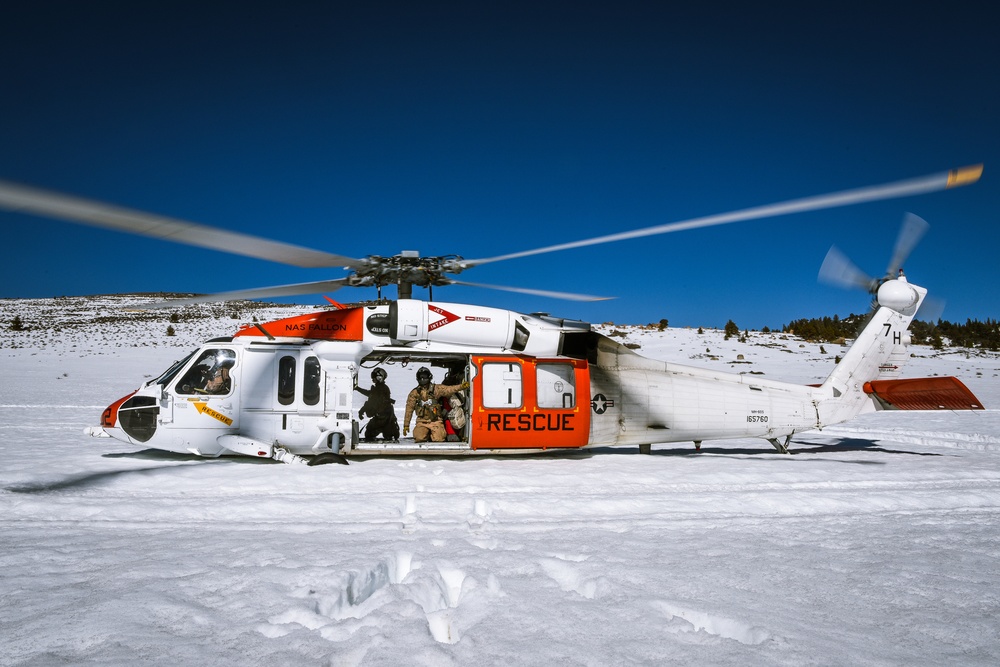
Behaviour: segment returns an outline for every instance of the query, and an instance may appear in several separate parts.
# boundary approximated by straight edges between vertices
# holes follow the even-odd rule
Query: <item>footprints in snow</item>
[[[735,620],[687,608],[662,600],[652,602],[653,607],[664,614],[667,618],[666,630],[678,636],[678,638],[689,643],[707,643],[724,639],[730,639],[746,645],[758,645],[771,638],[770,633],[760,626],[754,626]]]
[[[665,630],[686,643],[710,643],[722,640],[732,640],[749,645],[758,645],[771,638],[770,633],[758,626],[753,626],[731,619],[688,608],[663,600],[651,601],[652,606],[666,617]],[[556,554],[539,561],[541,568],[563,591],[575,593],[586,599],[598,599],[614,590],[614,584],[604,576],[588,577],[580,566],[575,564],[588,560],[586,556],[572,556]]]
[[[447,560],[422,561],[408,551],[398,551],[366,570],[343,573],[324,584],[321,590],[300,588],[292,594],[301,601],[283,613],[272,617],[256,629],[266,637],[278,638],[303,629],[315,632],[330,642],[345,642],[356,637],[382,636],[387,627],[396,627],[410,619],[422,621],[433,639],[442,644],[454,644],[487,617],[495,601],[507,596],[494,573],[486,573],[482,582]],[[664,600],[650,600],[646,603],[664,619],[654,627],[684,643],[707,644],[731,640],[747,645],[759,645],[773,637],[766,629]],[[560,554],[550,554],[539,559],[534,573],[544,574],[563,592],[589,600],[598,600],[616,593],[613,582],[603,575],[589,576],[583,565],[589,557]]]
[[[296,591],[295,596],[303,599],[302,603],[283,613],[273,617],[257,628],[260,633],[271,638],[284,636],[300,628],[317,631],[326,639],[332,641],[345,641],[357,632],[389,623],[387,617],[414,616],[417,608],[422,613],[431,636],[440,643],[451,644],[458,642],[462,634],[481,620],[490,601],[503,595],[497,578],[490,573],[482,584],[463,570],[445,561],[421,563],[408,552],[400,551],[376,564],[366,571],[345,573],[331,587],[334,592],[320,593],[312,589]]]
[[[257,627],[260,633],[274,639],[303,629],[316,632],[329,641],[342,643],[356,636],[383,636],[385,628],[409,619],[425,623],[426,631],[440,644],[453,644],[488,615],[496,600],[507,596],[494,572],[484,572],[478,579],[447,559],[422,561],[409,551],[396,551],[366,570],[347,572],[324,579],[322,586],[292,592],[301,602]],[[654,625],[683,643],[710,643],[730,640],[754,646],[772,638],[765,629],[670,602],[648,599],[647,604],[664,619]],[[549,553],[533,559],[534,565],[511,576],[543,576],[567,595],[594,601],[621,593],[612,576],[586,563],[590,556],[567,553]],[[441,500],[418,486],[415,492],[402,497],[399,511],[402,533],[411,534],[423,527],[433,530],[455,525],[454,495],[450,495],[447,515],[441,512]],[[488,500],[473,497],[462,514],[470,532],[465,542],[479,548],[493,550],[502,545],[490,528],[498,523]],[[448,547],[448,539],[431,539],[428,544],[437,548]],[[508,550],[519,551],[523,546],[508,546]],[[525,582],[515,582],[514,590]]]
[[[449,505],[443,509],[440,505],[442,501],[431,494],[419,496],[425,492],[423,486],[417,486],[417,493],[408,493],[403,500],[403,506],[400,513],[401,530],[405,534],[412,534],[425,523],[437,526],[453,525],[457,513],[451,498],[448,499]],[[479,535],[493,520],[492,511],[487,501],[481,498],[474,498],[464,518],[472,534]],[[477,539],[469,540],[482,548],[495,548],[495,541]],[[423,506],[436,503],[426,514],[419,511]]]
[[[543,572],[557,584],[564,591],[575,593],[587,599],[594,599],[609,588],[607,579],[602,576],[591,578],[582,573],[580,568],[572,563],[586,560],[586,556],[573,556],[557,555],[553,557],[540,559],[539,564]]]

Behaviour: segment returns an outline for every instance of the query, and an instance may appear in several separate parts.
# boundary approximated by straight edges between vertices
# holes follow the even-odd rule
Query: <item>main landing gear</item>
[[[789,442],[790,444],[791,435],[787,435],[783,443],[776,438],[769,438],[768,440],[776,450],[780,453],[785,454],[789,454],[788,448]]]

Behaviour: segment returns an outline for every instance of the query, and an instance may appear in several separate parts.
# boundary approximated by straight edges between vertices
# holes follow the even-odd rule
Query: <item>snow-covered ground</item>
[[[230,307],[210,317],[196,307],[166,335],[169,313],[129,313],[129,299],[0,300],[0,664],[102,664],[324,665],[915,664],[995,665],[1000,659],[1000,363],[996,354],[915,347],[905,375],[957,375],[982,399],[986,412],[885,412],[793,439],[791,456],[780,455],[765,441],[706,442],[699,454],[689,445],[655,445],[650,456],[629,448],[519,458],[373,459],[317,468],[238,459],[207,460],[143,450],[81,434],[107,406],[207,338],[230,334],[240,322],[295,314],[303,308]],[[724,341],[721,331],[602,325],[604,333],[619,331],[646,356],[800,382],[816,382],[828,374],[841,347],[751,331],[749,342]],[[16,314],[30,331],[7,329]]]

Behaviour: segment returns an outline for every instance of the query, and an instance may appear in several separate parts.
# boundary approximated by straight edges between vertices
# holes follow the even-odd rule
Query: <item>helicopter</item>
[[[170,452],[209,457],[238,455],[291,463],[345,463],[352,457],[396,455],[495,455],[577,450],[597,446],[636,446],[648,454],[653,444],[745,438],[761,438],[785,454],[793,435],[847,421],[866,411],[899,408],[983,409],[979,400],[956,378],[900,379],[910,337],[906,330],[927,296],[927,289],[909,282],[901,267],[927,225],[905,223],[884,276],[872,279],[833,249],[819,275],[828,282],[867,289],[874,298],[871,317],[824,383],[808,386],[648,359],[582,321],[433,299],[432,288],[456,284],[580,301],[604,298],[581,294],[465,282],[452,277],[482,264],[685,230],[926,193],[976,183],[983,172],[980,164],[912,179],[820,195],[482,259],[466,259],[458,255],[423,257],[416,251],[352,258],[0,180],[0,208],[234,253],[302,267],[345,267],[347,276],[320,281],[202,295],[150,304],[147,308],[330,292],[349,287],[376,287],[379,299],[346,307],[326,296],[332,307],[304,315],[242,326],[231,336],[212,339],[104,410],[98,425],[87,427],[87,434]],[[386,379],[398,388],[416,373],[418,381],[436,388],[435,405],[423,394],[427,414],[446,424],[446,437],[408,435],[412,406],[409,395],[402,431],[375,429],[397,420],[396,408],[376,410],[366,401]],[[382,299],[382,288],[397,285],[398,299]],[[413,299],[413,286],[428,288],[428,300]],[[367,373],[372,376],[372,390],[361,387]]]

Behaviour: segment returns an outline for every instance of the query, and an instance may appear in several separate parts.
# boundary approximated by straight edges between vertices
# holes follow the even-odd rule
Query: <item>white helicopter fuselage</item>
[[[830,377],[819,387],[803,387],[647,360],[591,330],[588,324],[483,307],[410,300],[413,287],[460,285],[561,299],[596,300],[601,297],[521,287],[468,283],[453,277],[480,265],[687,230],[923,194],[973,184],[981,178],[982,163],[922,177],[812,196],[478,259],[453,254],[423,257],[414,249],[389,256],[350,257],[0,180],[0,208],[209,248],[305,268],[345,267],[344,277],[173,299],[150,307],[324,293],[343,288],[397,286],[400,299],[392,303],[336,310],[244,328],[231,339],[213,340],[155,380],[110,406],[90,433],[166,450],[211,456],[232,453],[296,462],[301,456],[406,453],[497,453],[622,444],[639,444],[725,438],[762,437],[784,452],[791,434],[844,421],[882,400],[871,383],[898,369],[905,357],[906,330],[926,292],[900,278],[876,281],[832,249],[819,274],[842,286],[878,287],[878,311]],[[439,381],[469,385],[453,391],[460,406],[422,399],[413,438],[399,440],[394,424],[411,380],[404,371],[410,364],[440,369]],[[893,277],[928,226],[922,218],[907,216],[885,275]],[[379,388],[379,408],[359,400],[362,369],[385,369],[398,403],[386,408],[385,387]],[[967,389],[959,387],[957,404],[979,404]],[[402,432],[405,437],[414,404],[408,394]],[[379,420],[361,421],[372,410]],[[430,424],[431,442],[423,441]]]
[[[823,386],[811,387],[651,360],[594,331],[586,323],[470,305],[409,300],[321,312],[243,328],[234,337],[212,340],[160,376],[109,407],[91,435],[108,436],[153,448],[212,457],[233,454],[289,460],[321,454],[345,456],[397,454],[495,454],[614,445],[631,445],[753,437],[764,438],[783,451],[779,438],[849,419],[874,405],[865,383],[897,373],[905,355],[906,329],[926,291],[901,280],[888,281],[880,292],[883,304]],[[442,442],[366,437],[367,423],[360,416],[365,398],[357,388],[366,370],[377,367],[387,371],[398,417],[418,366],[439,369],[438,384],[447,372],[470,383],[460,395],[467,423]]]

